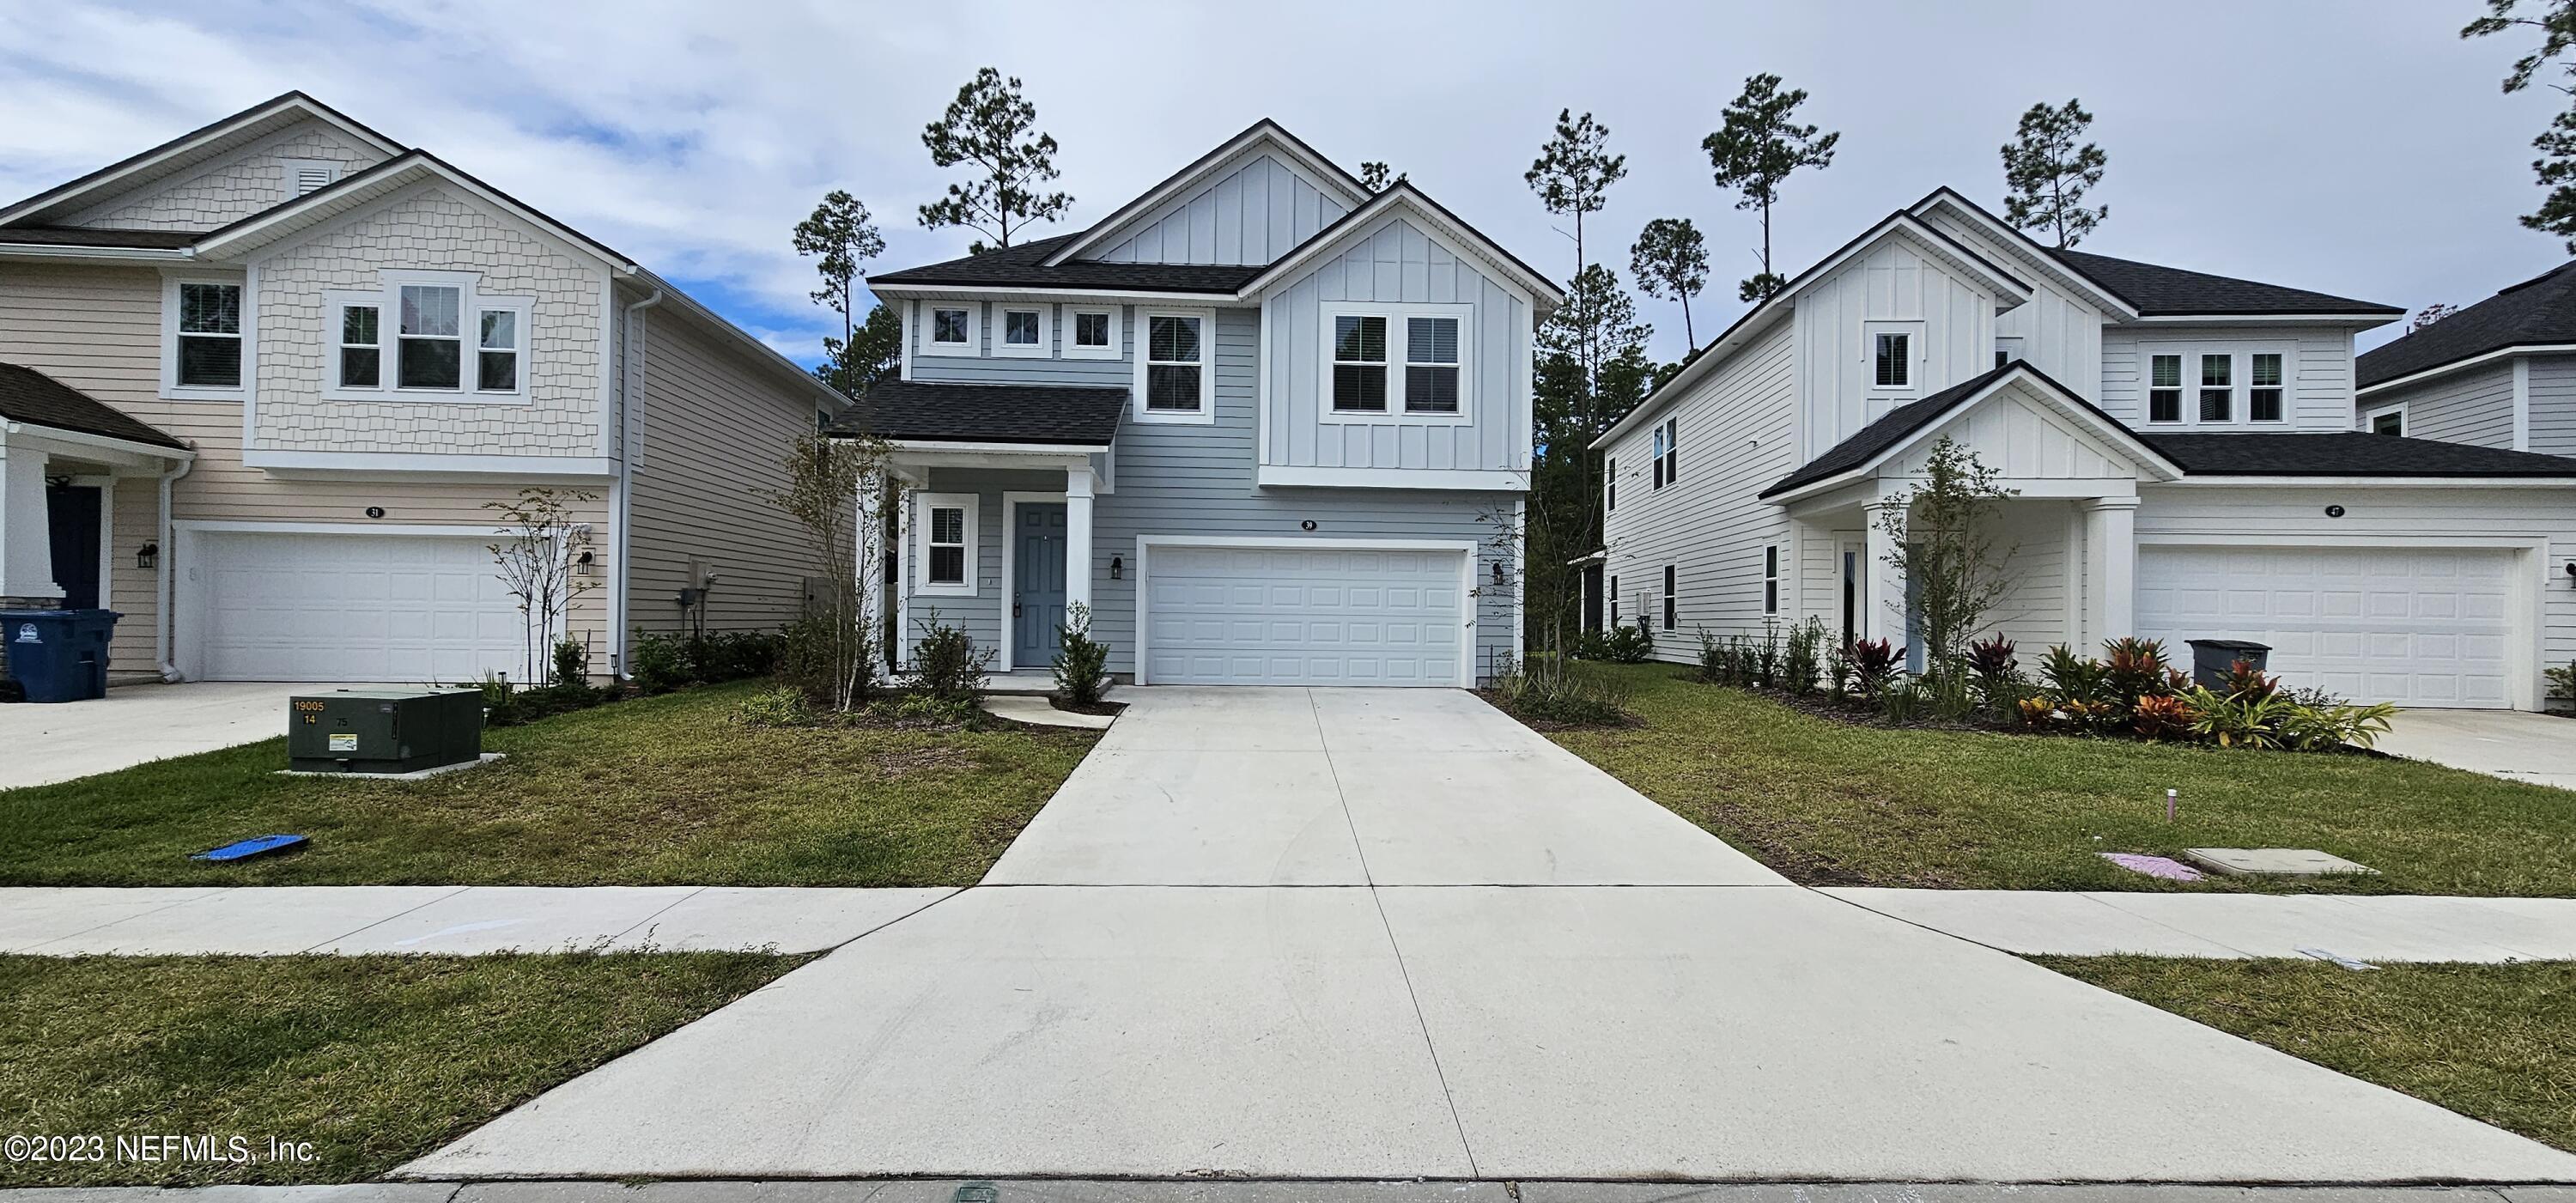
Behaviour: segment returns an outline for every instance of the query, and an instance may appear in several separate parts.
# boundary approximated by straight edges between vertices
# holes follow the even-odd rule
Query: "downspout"
[[[159,674],[164,682],[177,683],[184,678],[175,665],[172,645],[174,578],[177,557],[173,526],[173,491],[175,483],[193,470],[195,460],[192,455],[173,470],[166,470],[158,477],[158,537],[161,550],[156,585],[156,658]]]
[[[612,673],[622,679],[631,676],[627,645],[631,564],[629,559],[632,480],[640,442],[644,360],[643,342],[632,335],[639,315],[662,302],[664,291],[657,286],[647,297],[625,306],[618,332],[622,352],[618,381],[619,457],[611,504],[615,524],[610,605]]]

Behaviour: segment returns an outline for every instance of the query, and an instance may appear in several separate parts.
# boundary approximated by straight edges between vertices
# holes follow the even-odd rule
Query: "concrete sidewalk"
[[[45,955],[479,953],[649,948],[673,951],[761,949],[800,953],[836,947],[949,896],[953,889],[810,889],[711,887],[360,887],[118,888],[0,888],[0,952]]]
[[[593,1180],[386,1183],[293,1187],[227,1186],[170,1189],[143,1187],[0,1189],[0,1203],[854,1203],[954,1203],[966,1187],[990,1188],[997,1203],[2576,1203],[2576,1191],[2556,1186],[2451,1187],[2447,1186],[2265,1187],[2154,1184],[2028,1185],[1905,1182],[1621,1183],[1531,1179],[1463,1181],[1415,1180],[1380,1181],[917,1178],[913,1179],[801,1179],[626,1182]]]
[[[2576,959],[2576,899],[1826,888],[1818,892],[1932,930],[2018,954],[2106,955],[2123,953],[2210,958],[2302,957],[2324,953],[2363,961],[2482,962]]]

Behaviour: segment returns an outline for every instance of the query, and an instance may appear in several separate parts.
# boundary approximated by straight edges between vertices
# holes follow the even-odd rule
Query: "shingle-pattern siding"
[[[344,176],[383,161],[384,155],[324,122],[312,121],[209,163],[199,164],[170,178],[157,179],[79,212],[64,224],[142,230],[208,230],[252,215],[293,198],[281,159],[311,159],[341,162]]]
[[[603,270],[511,219],[447,188],[430,188],[258,263],[258,442],[263,450],[584,456],[601,454]],[[386,268],[476,272],[481,296],[535,298],[527,364],[528,398],[522,402],[322,401],[321,394],[332,345],[323,291],[376,289]]]

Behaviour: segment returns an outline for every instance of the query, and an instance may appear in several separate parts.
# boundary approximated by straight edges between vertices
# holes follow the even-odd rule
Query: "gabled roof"
[[[2017,253],[2015,267],[2034,268],[2055,282],[2118,317],[2135,318],[2139,313],[2126,299],[2083,274],[2023,232],[1979,206],[1947,185],[1935,189],[1908,210],[1921,216],[1937,209],[1948,209]]]
[[[873,435],[895,441],[1031,444],[1101,447],[1111,444],[1132,395],[1126,388],[929,383],[888,379],[867,390],[855,406],[830,425],[830,434]]]
[[[1915,437],[1956,412],[1961,412],[2016,381],[2026,382],[2058,407],[2082,420],[2107,441],[2123,445],[2138,462],[2164,468],[2167,478],[2179,476],[2183,468],[2158,448],[2143,441],[2126,426],[2026,362],[2019,359],[1892,410],[1762,492],[1759,497],[1767,499],[1869,469],[1906,447]]]
[[[2356,364],[2358,382],[2364,389],[2510,348],[2576,345],[2576,263],[2567,263],[2503,291],[2358,357]]]
[[[1075,260],[1050,265],[1052,254],[1079,235],[1063,235],[939,263],[870,276],[868,284],[1058,288],[1079,290],[1232,294],[1266,269],[1261,265],[1195,265]]]
[[[434,180],[456,185],[536,226],[555,237],[622,269],[638,270],[628,258],[428,152],[414,149],[296,198],[200,235],[193,244],[198,257],[219,259],[269,245],[390,196],[409,187]]]
[[[1,209],[0,225],[40,224],[82,208],[88,202],[121,193],[158,174],[166,174],[212,158],[309,119],[322,120],[389,155],[402,152],[404,146],[300,91],[291,91],[186,133],[155,147]]]
[[[2160,432],[2141,436],[2184,467],[2189,476],[2300,477],[2420,477],[2576,479],[2576,459],[2443,441],[2357,432],[2300,433],[2282,432],[2234,433]]]
[[[1329,225],[1265,268],[1240,290],[1245,297],[1256,294],[1281,281],[1295,278],[1350,234],[1358,232],[1379,217],[1401,207],[1431,222],[1441,232],[1483,257],[1535,301],[1542,314],[1562,303],[1566,294],[1546,276],[1488,238],[1407,181],[1399,180]]]
[[[1675,400],[1723,361],[1792,310],[1795,297],[1882,238],[1902,234],[1932,248],[2017,303],[2030,298],[2030,286],[1981,253],[1906,210],[1896,211],[1859,234],[1813,265],[1793,275],[1779,291],[1747,311],[1709,343],[1684,360],[1682,368],[1589,446],[1595,449],[1606,447]]]
[[[1356,207],[1370,195],[1362,182],[1271,119],[1265,117],[1085,230],[1070,237],[1044,260],[1047,266],[1058,265],[1100,245],[1131,222],[1188,193],[1192,187],[1252,147],[1265,144],[1298,164],[1323,184],[1339,189],[1345,204]]]
[[[2051,249],[2047,252],[2126,300],[2144,317],[2200,316],[2223,317],[2260,316],[2349,316],[2385,319],[2403,315],[2403,308],[2309,291],[2072,250]]]
[[[34,369],[0,362],[0,418],[41,427],[93,435],[185,451],[185,445],[169,435]]]

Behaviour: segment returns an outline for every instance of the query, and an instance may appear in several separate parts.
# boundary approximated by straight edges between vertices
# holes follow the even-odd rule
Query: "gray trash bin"
[[[2271,646],[2256,642],[2226,639],[2195,639],[2186,641],[2193,652],[2193,678],[2196,683],[2215,690],[2224,688],[2235,662],[2242,660],[2257,672],[2265,671]]]

